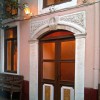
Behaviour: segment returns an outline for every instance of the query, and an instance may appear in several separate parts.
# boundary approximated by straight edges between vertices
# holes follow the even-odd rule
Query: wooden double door
[[[66,100],[71,100],[70,97],[65,97],[68,95],[66,94],[65,94],[66,96],[62,99],[62,95],[64,96],[63,92],[61,92],[62,88],[65,87],[70,87],[74,88],[74,84],[75,70],[75,40],[73,36],[70,36],[70,37],[54,39],[45,39],[45,38],[40,40],[39,45],[39,87],[38,92],[39,90],[39,100]],[[70,93],[68,94],[69,96],[70,94]]]

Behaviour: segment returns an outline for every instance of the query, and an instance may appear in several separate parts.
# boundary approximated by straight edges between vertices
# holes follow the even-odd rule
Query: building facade
[[[29,100],[98,100],[98,86],[100,82],[99,78],[100,78],[99,72],[100,68],[100,1],[96,0],[89,0],[85,1],[79,0],[51,0],[29,0],[28,3],[33,14],[33,15],[26,20],[20,20],[12,21],[5,23],[10,27],[7,32],[12,34],[17,32],[17,36],[10,37],[9,39],[4,37],[7,31],[1,29],[1,39],[0,43],[1,47],[0,58],[0,66],[1,64],[0,71],[2,73],[6,73],[24,75],[24,86],[23,93],[26,97],[25,100],[28,99],[29,94]],[[15,54],[14,52],[13,58],[7,58],[10,52],[9,51],[10,47],[14,48]],[[14,68],[10,67],[9,61],[12,61]],[[9,43],[10,38],[14,42],[12,46]],[[16,28],[16,32],[11,30],[13,27]],[[8,48],[5,49],[5,43],[7,43]],[[23,11],[19,15],[24,16]],[[5,69],[5,60],[7,64]],[[17,49],[15,45],[13,45],[17,43]],[[24,0],[19,2],[25,2]],[[17,61],[13,60],[17,58]],[[17,42],[15,41],[17,37]],[[5,55],[7,51],[7,56]]]

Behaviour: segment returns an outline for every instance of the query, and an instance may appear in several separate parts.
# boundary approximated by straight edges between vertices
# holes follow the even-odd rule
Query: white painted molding
[[[43,87],[43,100],[47,100],[45,98],[45,88],[46,86],[50,87],[50,100],[54,100],[54,86],[51,84],[44,84]]]
[[[4,30],[1,29],[1,40],[0,38],[1,42],[1,72],[4,72]]]
[[[94,89],[98,89],[98,85],[100,76],[100,69],[99,71],[100,67],[100,3],[96,3],[98,4],[95,4],[95,20],[94,18],[95,22],[94,25],[95,23],[95,28],[94,26],[95,30],[94,33],[95,31],[94,44],[94,66],[93,70],[94,72],[94,76],[93,85]]]
[[[38,100],[38,55],[39,57],[38,50],[38,40],[37,38],[47,32],[52,30],[61,29],[66,30],[72,32],[75,36],[76,45],[75,48],[75,100],[84,100],[84,75],[85,59],[85,44],[86,28],[86,20],[85,15],[86,17],[85,11],[82,11],[80,12],[69,14],[62,16],[58,16],[52,17],[48,15],[47,18],[47,19],[35,21],[33,18],[30,23],[30,55],[30,100]]]
[[[70,90],[70,100],[74,100],[74,89],[72,87],[62,86],[61,89],[61,100],[64,100],[64,90],[68,90],[66,89]]]
[[[30,80],[29,85],[29,90],[30,94],[29,92],[30,97],[29,95],[29,100],[38,100],[38,41],[34,40],[36,41],[31,41],[30,44],[30,76],[29,80],[30,78],[29,82]]]
[[[72,0],[68,2],[63,3],[56,5],[51,6],[44,8],[43,7],[43,0],[38,0],[38,14],[50,13],[52,10],[53,8],[54,10],[53,11],[61,10],[61,9],[73,7],[77,5],[77,0]]]
[[[60,29],[58,27],[59,25],[68,26],[76,29],[80,31],[81,33],[86,34],[86,16],[85,11],[81,11],[81,12],[74,13],[61,16],[50,17],[49,19],[49,17],[46,19],[37,21],[31,20],[30,23],[30,31],[31,35],[30,33],[31,40],[35,35],[35,34],[40,33],[38,32],[46,28],[49,28],[49,30],[53,30]]]
[[[18,22],[13,22],[15,23],[6,24],[7,26],[12,27],[17,26],[17,48],[18,50],[17,49],[18,53],[17,57],[18,55],[17,60],[17,73],[10,73],[4,72],[4,30],[1,30],[1,38],[2,36],[1,41],[1,62],[2,72],[1,70],[2,73],[13,74],[19,74],[20,72],[20,23]]]

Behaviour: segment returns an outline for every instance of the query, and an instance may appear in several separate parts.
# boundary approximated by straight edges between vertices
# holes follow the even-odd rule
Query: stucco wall
[[[37,16],[38,17],[33,20],[38,20],[43,19],[54,16],[64,15],[65,14],[69,14],[77,12],[84,11],[86,12],[86,34],[87,32],[86,39],[86,43],[85,48],[86,46],[85,56],[86,60],[85,58],[85,87],[95,88],[95,72],[99,70],[99,65],[96,66],[95,63],[95,52],[99,50],[95,50],[96,43],[97,44],[99,43],[94,40],[96,40],[95,36],[97,33],[98,37],[100,35],[98,35],[100,30],[96,31],[98,29],[99,25],[99,24],[96,24],[97,22],[96,23],[97,19],[100,24],[100,20],[100,19],[93,15],[96,15],[98,10],[99,11],[100,11],[100,7],[97,11],[97,6],[100,5],[100,4],[96,3],[97,4],[94,4],[86,6],[81,7],[68,10],[64,11],[62,11],[58,13],[54,12],[56,13],[51,13],[51,15],[48,15],[39,17]],[[96,81],[98,82],[98,76]],[[98,55],[99,57],[99,54]]]
[[[38,13],[38,3],[42,0],[20,0],[20,2],[25,3],[25,2],[28,3],[29,7],[30,5],[31,12],[34,14],[32,15],[37,15]],[[77,5],[79,5],[83,4],[83,1],[88,1],[86,2],[90,3],[98,0],[77,0]]]
[[[29,21],[22,21],[20,24],[20,74],[25,76],[24,77],[25,80],[29,80],[29,68],[30,67],[29,60],[29,42],[28,44],[29,38],[30,29],[29,25]]]
[[[99,36],[100,32],[100,28],[99,30],[100,24],[100,17],[97,16],[100,16],[100,3],[98,3],[87,7],[87,19],[86,17],[87,23],[86,21],[87,25],[86,30],[87,30],[86,43],[86,58],[85,62],[86,62],[85,66],[86,64],[85,69],[85,85],[86,87],[90,87],[97,88],[98,86],[97,87],[96,82],[98,82],[99,76],[99,72],[98,74],[100,67],[100,59],[99,61],[100,55],[100,34]]]
[[[94,60],[94,33],[95,35],[94,30],[94,6],[89,6],[86,11],[87,12],[86,19],[86,30],[87,34],[86,39],[86,53],[85,68],[85,86],[88,87],[93,87],[93,77],[94,73],[93,75]],[[93,20],[91,20],[91,15],[92,17]]]
[[[94,25],[95,21],[95,9],[96,5],[94,4],[95,5],[91,5],[78,8],[67,10],[63,12],[55,13],[51,14],[51,16],[62,15],[63,13],[63,15],[65,14],[69,14],[81,11],[86,11],[86,33],[87,31],[86,40],[86,53],[85,68],[85,87],[93,87],[94,85],[94,65],[95,67],[94,62],[94,56],[95,52],[94,54],[95,40],[95,23]],[[30,24],[29,20],[25,21],[22,21],[20,25],[21,26],[20,29],[21,30],[20,33],[20,74],[23,74],[25,78],[25,80],[29,80],[29,66],[30,68],[29,59],[30,61],[29,56],[29,43],[28,43],[30,32]],[[34,8],[31,8],[32,12],[37,13],[37,7],[38,6],[34,5],[38,3],[34,0],[35,1],[29,0],[31,1],[28,1],[30,6]],[[44,16],[40,17],[36,16],[38,17],[33,20],[37,20],[44,19],[49,16]]]

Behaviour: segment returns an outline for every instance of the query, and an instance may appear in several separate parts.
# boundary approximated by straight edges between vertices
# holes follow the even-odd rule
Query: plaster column
[[[31,41],[30,42],[30,81],[29,85],[30,83],[29,88],[30,89],[29,92],[30,92],[29,95],[30,93],[29,100],[38,100],[38,40],[33,40]]]
[[[75,56],[76,54],[75,59],[75,100],[84,100],[84,73],[85,63],[84,65],[85,61],[85,36],[79,35],[74,37],[76,38],[76,49],[75,54],[76,52]]]
[[[96,3],[95,6],[95,20],[94,18],[95,22],[95,26],[94,24],[95,28],[94,26],[95,30],[94,35],[95,33],[94,42],[94,69],[93,67],[94,73],[94,89],[98,89],[99,78],[99,74],[100,60],[100,3]]]

